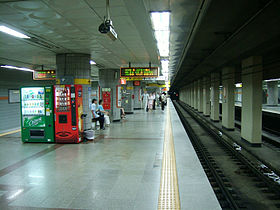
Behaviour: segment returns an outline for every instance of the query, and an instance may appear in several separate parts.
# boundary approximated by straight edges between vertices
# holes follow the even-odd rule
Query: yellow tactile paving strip
[[[165,132],[164,147],[162,165],[161,177],[160,192],[158,202],[158,210],[165,210],[169,209],[178,210],[180,209],[180,202],[178,184],[177,178],[176,161],[174,147],[173,135],[172,130],[171,120],[169,106],[168,104],[167,109],[167,119],[165,128]]]
[[[3,133],[0,133],[0,137],[11,134],[16,133],[21,131],[21,129],[16,129],[18,130],[15,130]]]

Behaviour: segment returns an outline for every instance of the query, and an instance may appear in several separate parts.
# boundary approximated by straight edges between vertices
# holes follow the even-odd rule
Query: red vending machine
[[[82,140],[83,124],[82,115],[83,111],[82,92],[82,85],[54,85],[54,108],[55,130],[55,141],[58,143],[80,143]]]

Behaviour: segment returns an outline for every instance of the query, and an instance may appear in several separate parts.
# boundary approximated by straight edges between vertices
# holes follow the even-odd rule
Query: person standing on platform
[[[158,92],[156,92],[156,106],[158,106],[159,108],[160,104],[160,96]]]
[[[152,94],[151,92],[148,98],[148,109],[150,112],[153,108],[154,98]]]
[[[98,120],[100,124],[99,116],[100,117],[97,113],[97,99],[93,99],[92,102],[91,109],[92,115],[93,119],[92,117],[92,122],[95,123],[96,123]]]
[[[144,94],[142,96],[142,100],[144,105],[144,109],[148,112],[148,101],[149,95],[146,90],[145,92],[144,90]]]
[[[154,91],[153,95],[153,99],[154,97],[153,102],[153,110],[156,110],[155,106],[156,108],[156,93]]]
[[[163,112],[167,101],[166,97],[166,93],[164,91],[161,96],[161,104],[162,110]]]

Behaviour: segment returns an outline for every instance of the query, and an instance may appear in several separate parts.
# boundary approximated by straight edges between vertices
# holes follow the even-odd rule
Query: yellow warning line
[[[0,137],[11,134],[16,133],[21,131],[21,129],[16,129],[18,130],[15,130],[3,133],[0,134]]]
[[[164,147],[162,165],[161,177],[160,192],[158,200],[158,210],[165,210],[169,209],[176,210],[180,210],[180,202],[178,184],[177,177],[176,162],[173,137],[171,121],[169,105],[168,103],[167,108],[167,119],[165,128],[165,132]]]

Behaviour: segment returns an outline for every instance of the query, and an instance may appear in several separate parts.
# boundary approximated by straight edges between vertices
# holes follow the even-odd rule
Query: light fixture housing
[[[0,25],[0,31],[16,37],[25,39],[29,39],[30,37],[24,34],[14,30],[3,25]]]

